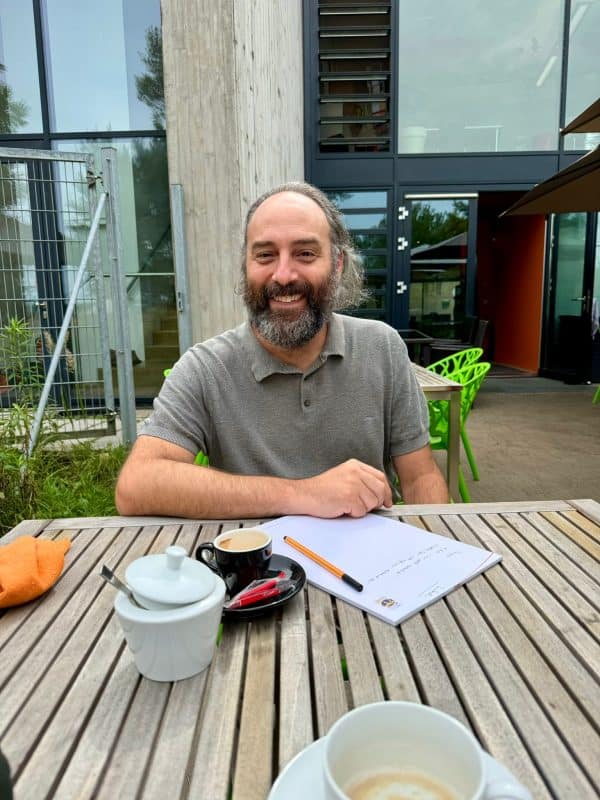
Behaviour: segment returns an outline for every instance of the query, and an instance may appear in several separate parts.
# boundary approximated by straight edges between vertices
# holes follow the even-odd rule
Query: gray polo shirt
[[[154,411],[141,432],[176,444],[195,454],[202,449],[209,457],[211,466],[239,474],[300,478],[316,475],[353,457],[387,472],[392,481],[394,474],[390,457],[418,450],[429,442],[427,405],[410,365],[406,347],[397,332],[384,323],[334,314],[330,321],[326,343],[317,361],[305,372],[277,360],[260,345],[248,322],[191,348],[177,361],[154,403]]]

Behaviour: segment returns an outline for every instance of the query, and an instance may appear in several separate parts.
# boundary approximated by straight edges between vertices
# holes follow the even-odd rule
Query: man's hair
[[[349,232],[344,223],[342,214],[332,201],[321,191],[312,185],[304,182],[287,182],[271,189],[261,195],[250,207],[246,216],[242,248],[242,274],[245,275],[246,250],[248,226],[255,212],[264,201],[274,195],[285,192],[293,192],[307,197],[315,202],[324,213],[329,226],[332,264],[336,263],[341,252],[343,256],[343,269],[334,302],[334,309],[339,310],[359,306],[369,295],[364,286],[364,273],[361,257],[353,245]]]

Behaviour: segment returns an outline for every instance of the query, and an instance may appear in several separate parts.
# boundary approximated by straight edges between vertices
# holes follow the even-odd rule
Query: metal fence
[[[102,149],[102,181],[91,154],[25,150],[0,148],[0,415],[16,404],[39,408],[37,416],[51,422],[54,436],[97,436],[115,432],[115,405],[111,368],[118,367],[124,439],[129,442],[135,438],[135,405],[130,361],[123,356],[130,352],[126,304],[122,302],[123,280],[119,262],[120,240],[117,185],[114,148]],[[107,292],[103,275],[105,268],[111,276]]]

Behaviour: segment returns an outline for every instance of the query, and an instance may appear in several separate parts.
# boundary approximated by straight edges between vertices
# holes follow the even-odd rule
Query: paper
[[[273,551],[290,557],[303,566],[309,582],[391,624],[398,624],[501,560],[498,554],[376,514],[368,514],[359,520],[346,517],[329,520],[305,516],[286,516],[261,525],[273,537]],[[283,541],[283,536],[290,536],[335,565],[362,584],[365,588],[359,592],[346,585],[343,581]]]

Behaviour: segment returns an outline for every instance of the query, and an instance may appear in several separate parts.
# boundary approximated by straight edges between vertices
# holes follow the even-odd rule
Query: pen
[[[284,536],[283,540],[292,547],[296,549],[315,562],[339,578],[360,593],[363,589],[363,585],[336,566],[308,548],[299,542],[288,536]]]

